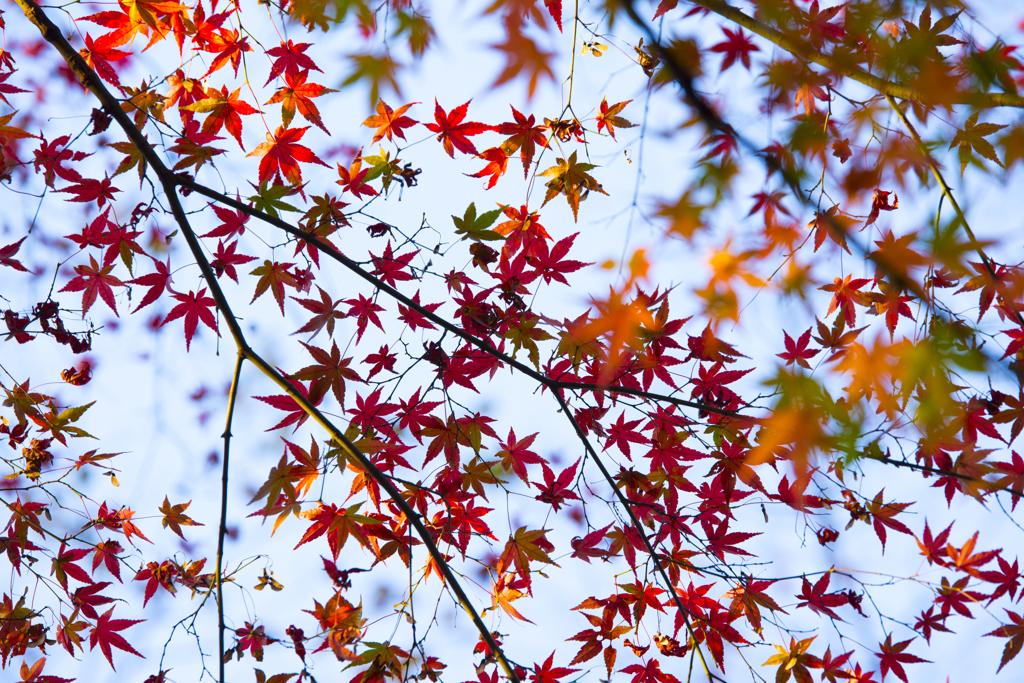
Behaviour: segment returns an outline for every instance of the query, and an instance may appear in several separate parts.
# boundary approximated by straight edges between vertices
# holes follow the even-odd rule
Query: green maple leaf
[[[557,165],[549,168],[539,175],[552,178],[545,184],[548,189],[542,206],[559,194],[565,195],[574,215],[574,221],[578,220],[579,203],[586,198],[590,191],[596,191],[607,195],[600,184],[588,172],[597,165],[577,162],[577,154],[574,150],[568,160],[561,158],[557,159]]]
[[[278,211],[286,211],[299,212],[297,208],[283,201],[282,198],[296,193],[297,188],[280,185],[268,186],[268,182],[264,180],[257,189],[257,194],[247,198],[253,204],[253,208],[274,217],[279,217]]]
[[[498,233],[488,229],[497,219],[505,207],[500,205],[498,209],[482,213],[478,217],[475,204],[471,203],[467,208],[462,218],[452,215],[457,234],[461,235],[463,239],[469,238],[475,241],[488,240],[500,240],[504,237]]]
[[[972,159],[972,150],[985,158],[995,162],[1001,167],[1005,168],[1003,164],[999,159],[992,144],[983,138],[1008,126],[989,123],[978,124],[977,120],[980,112],[976,112],[966,121],[964,130],[959,130],[951,143],[949,149],[959,144],[959,155],[961,163],[961,176]]]

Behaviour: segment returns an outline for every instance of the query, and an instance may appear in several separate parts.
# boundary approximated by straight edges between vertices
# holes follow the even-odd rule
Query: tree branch
[[[690,0],[695,4],[705,8],[745,28],[796,56],[824,67],[830,71],[866,85],[887,96],[923,103],[928,103],[920,92],[909,86],[889,81],[869,73],[845,60],[841,60],[819,50],[815,50],[810,44],[794,40],[783,33],[758,21],[722,0]],[[957,92],[952,94],[951,103],[970,105],[977,108],[1008,107],[1024,108],[1024,97],[1014,94],[1004,93]]]
[[[216,583],[218,618],[218,649],[219,683],[225,683],[224,640],[225,633],[224,616],[224,605],[222,587],[222,577],[225,539],[227,532],[226,524],[229,475],[229,463],[231,431],[241,370],[246,356],[240,352],[237,358],[230,390],[225,429],[223,434],[224,444],[222,471],[220,524],[218,530],[218,541],[216,561]]]

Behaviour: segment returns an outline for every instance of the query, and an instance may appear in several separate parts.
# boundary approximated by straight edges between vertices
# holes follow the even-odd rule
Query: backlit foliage
[[[133,0],[48,6],[17,0],[0,13],[0,177],[7,206],[0,242],[0,295],[5,331],[0,436],[6,443],[1,544],[11,579],[0,590],[0,666],[27,683],[94,679],[87,666],[134,667],[138,680],[393,681],[617,681],[675,683],[686,680],[937,681],[941,664],[966,659],[979,676],[1019,677],[1024,628],[1016,505],[1024,492],[1024,459],[1013,449],[1024,424],[1024,277],[1019,262],[1019,190],[999,209],[1004,225],[974,231],[988,207],[969,200],[972,192],[1008,180],[1024,155],[1024,69],[1015,48],[980,23],[970,3],[796,0],[431,3],[426,0]],[[124,442],[138,420],[144,382],[116,374],[129,355],[164,371],[196,363],[229,384],[219,403],[203,389],[190,397],[225,429],[212,459],[182,452],[190,486],[140,499],[123,465],[147,447]],[[486,92],[467,92],[444,44],[445,37],[478,43],[493,69]],[[193,639],[195,660],[166,660],[160,648]],[[283,449],[269,461],[236,446],[239,442]],[[199,500],[204,481],[217,482],[220,500]],[[282,578],[287,562],[303,563],[293,581]],[[437,637],[458,622],[457,645]],[[469,23],[448,33],[439,16]],[[174,432],[192,417],[173,414]]]

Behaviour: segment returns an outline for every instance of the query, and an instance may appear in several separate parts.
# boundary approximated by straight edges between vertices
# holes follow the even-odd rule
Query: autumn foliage
[[[1024,494],[1024,459],[1013,449],[1024,425],[1024,299],[1017,164],[1024,160],[1024,65],[1011,41],[1017,26],[984,24],[980,3],[783,0],[573,3],[508,0],[452,8],[423,0],[149,1],[48,6],[17,0],[0,13],[0,172],[5,200],[0,258],[3,479],[0,547],[11,578],[0,589],[0,667],[25,683],[98,680],[100,664],[146,683],[193,680],[515,682],[740,680],[884,682],[938,680],[959,660],[977,676],[1016,680],[1024,639],[1017,503]],[[128,362],[171,375],[161,387],[199,410],[159,397],[157,432],[203,444],[138,466],[147,445],[141,404],[154,392]],[[190,366],[206,378],[199,391],[183,383]],[[450,65],[452,44],[477,56]],[[166,472],[172,460],[185,474],[173,485]],[[1007,188],[994,215],[996,184]]]

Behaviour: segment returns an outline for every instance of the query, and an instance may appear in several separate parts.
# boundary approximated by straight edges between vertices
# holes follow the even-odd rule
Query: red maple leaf
[[[478,157],[488,162],[486,166],[478,172],[474,174],[465,174],[471,177],[481,178],[487,176],[491,176],[487,184],[487,189],[493,188],[498,179],[506,172],[509,158],[508,154],[502,149],[492,147],[478,154]]]
[[[607,558],[608,552],[597,547],[605,537],[611,525],[605,527],[589,533],[583,538],[575,537],[570,544],[573,549],[572,557],[582,559],[589,564],[592,557],[597,558]]]
[[[409,262],[417,255],[417,251],[397,256],[393,253],[390,239],[382,255],[376,256],[370,253],[374,266],[373,274],[392,287],[396,286],[398,281],[408,281],[417,279],[414,275],[405,271],[409,266]]]
[[[225,248],[224,244],[222,240],[218,240],[218,245],[214,254],[214,258],[210,263],[218,278],[226,273],[234,282],[238,283],[238,278],[235,266],[247,263],[256,260],[256,257],[236,253],[236,248],[238,244],[237,240],[232,242]]]
[[[557,242],[549,248],[545,239],[535,239],[530,242],[530,252],[525,259],[536,269],[538,275],[542,277],[547,284],[554,280],[569,285],[568,281],[564,278],[564,274],[574,272],[590,264],[574,260],[566,260],[565,257],[579,233],[575,233]]]
[[[214,88],[206,88],[205,93],[205,98],[183,108],[202,113],[208,114],[202,125],[201,133],[215,135],[224,127],[236,140],[241,148],[242,144],[241,138],[242,126],[241,115],[250,115],[260,113],[257,109],[239,99],[240,87],[230,92],[225,85],[219,91]]]
[[[368,168],[362,169],[362,148],[360,148],[348,169],[340,165],[342,164],[336,164],[340,179],[335,183],[343,187],[343,191],[347,191],[355,195],[356,199],[360,199],[361,195],[374,196],[378,194],[377,190],[369,186],[366,179],[370,169]]]
[[[418,328],[434,330],[435,326],[426,317],[412,306],[407,307],[398,303],[399,318],[409,326],[410,330],[414,331]],[[413,303],[428,311],[433,312],[442,305],[440,303],[432,304],[421,304],[420,299],[420,293],[418,289],[411,299]]]
[[[297,162],[316,163],[326,167],[330,167],[316,156],[309,148],[296,143],[305,135],[308,127],[286,129],[282,126],[277,129],[273,135],[267,132],[267,142],[262,143],[246,156],[262,157],[259,169],[259,179],[261,184],[269,181],[280,173],[290,184],[297,185],[301,183],[301,171]]]
[[[314,63],[312,59],[304,54],[307,49],[313,45],[309,43],[294,43],[290,39],[286,42],[282,41],[279,47],[272,48],[266,51],[268,55],[275,58],[265,86],[277,76],[283,73],[289,76],[298,76],[302,71],[311,69],[323,73],[321,69]]]
[[[646,665],[635,664],[625,667],[620,671],[624,673],[633,674],[632,683],[679,683],[679,679],[669,673],[661,671],[659,661],[653,657],[648,660]]]
[[[255,396],[252,397],[288,413],[280,422],[264,431],[271,431],[295,424],[294,432],[310,417],[291,396],[285,394],[269,396]],[[285,378],[301,396],[309,398],[308,388],[299,381]],[[313,401],[314,405],[318,405],[323,399],[322,395],[317,401]]]
[[[999,668],[997,674],[1006,664],[1017,656],[1024,645],[1024,616],[1003,608],[1012,623],[1003,625],[997,629],[984,635],[1006,638],[1010,639],[1005,644]]]
[[[747,69],[751,68],[750,53],[756,51],[760,51],[759,47],[753,43],[741,28],[734,32],[727,28],[722,29],[726,36],[726,40],[711,47],[709,50],[725,54],[719,71],[723,72],[733,65],[738,58]]]
[[[569,488],[576,475],[579,459],[574,464],[562,471],[556,478],[553,472],[546,463],[542,463],[543,472],[545,483],[540,489],[541,493],[535,497],[539,501],[550,504],[556,513],[565,500],[579,500],[578,495]]]
[[[890,633],[885,642],[879,644],[881,652],[874,655],[880,658],[880,667],[883,683],[887,672],[891,670],[905,683],[909,683],[902,664],[909,663],[925,663],[929,661],[904,652],[913,639],[892,644],[892,634]]]
[[[528,174],[528,170],[536,151],[536,146],[546,147],[549,139],[545,133],[550,128],[545,124],[537,125],[534,114],[527,117],[512,107],[514,121],[503,123],[493,129],[500,134],[510,136],[501,146],[510,155],[519,150],[524,170],[524,177]]]
[[[318,97],[328,93],[337,91],[315,83],[307,83],[308,70],[297,74],[285,74],[285,87],[280,88],[266,104],[282,103],[282,121],[289,125],[296,110],[308,121],[330,134],[321,119],[319,110],[311,98]]]
[[[246,37],[241,35],[240,30],[231,30],[220,28],[217,34],[209,36],[211,39],[201,49],[208,52],[217,53],[207,72],[202,76],[201,80],[208,76],[230,62],[235,71],[235,77],[237,75],[243,53],[253,51]]]
[[[190,350],[190,342],[197,328],[199,321],[201,321],[219,336],[216,319],[213,312],[216,303],[213,298],[204,296],[207,288],[201,288],[198,293],[191,291],[186,295],[182,294],[174,294],[173,298],[181,302],[173,308],[160,325],[161,327],[171,321],[184,317],[184,330],[186,338],[186,350]]]
[[[808,34],[814,49],[821,49],[825,41],[837,41],[847,34],[842,27],[829,22],[844,8],[845,3],[828,8],[819,11],[819,0],[813,0],[811,7],[809,8],[806,26],[802,30],[802,34]]]
[[[18,241],[0,248],[0,266],[7,266],[19,271],[25,272],[29,272],[21,263],[21,262],[13,257],[19,251],[22,244],[28,237],[24,237]]]
[[[290,297],[315,315],[304,326],[292,334],[298,334],[311,332],[312,336],[306,341],[311,341],[325,326],[329,336],[333,336],[336,320],[343,319],[344,315],[336,309],[342,301],[333,301],[328,293],[317,285],[320,295],[320,301],[313,299],[302,299]]]
[[[98,643],[101,650],[113,669],[116,670],[112,661],[112,646],[124,651],[134,654],[141,658],[145,658],[131,646],[118,632],[130,627],[145,620],[112,619],[111,616],[115,608],[111,607],[108,611],[100,615],[90,633],[90,650],[94,649]]]
[[[441,142],[445,151],[454,159],[454,148],[466,154],[478,154],[477,150],[468,137],[492,130],[492,126],[476,122],[464,122],[468,108],[469,101],[447,113],[440,106],[435,98],[435,123],[424,124],[427,129],[437,134],[437,140]]]
[[[855,303],[867,307],[869,302],[865,294],[857,290],[872,281],[868,279],[857,279],[853,280],[850,274],[844,278],[835,277],[833,284],[822,286],[818,289],[834,293],[827,313],[828,316],[838,309],[842,311],[848,324],[852,327],[856,321]]]
[[[373,322],[375,326],[384,331],[384,327],[377,313],[386,309],[376,304],[374,298],[369,298],[359,294],[357,299],[350,299],[343,302],[350,306],[347,317],[355,315],[357,319],[357,342],[360,340],[367,327],[369,322]]]
[[[171,275],[169,271],[169,262],[167,263],[156,261],[154,265],[158,271],[129,281],[130,284],[137,284],[149,288],[141,301],[133,311],[136,312],[142,308],[156,301],[168,286],[171,280]]]
[[[74,272],[78,275],[70,281],[60,291],[84,292],[82,300],[82,318],[86,315],[98,296],[118,315],[113,295],[112,286],[122,287],[126,285],[117,278],[109,274],[113,268],[113,264],[107,265],[101,269],[95,259],[90,254],[90,266],[82,265],[76,266]]]
[[[803,600],[796,607],[809,607],[812,611],[826,615],[837,621],[844,621],[832,609],[849,603],[849,598],[846,593],[838,592],[830,594],[826,592],[830,581],[831,573],[826,571],[812,587],[809,581],[804,576],[801,592],[795,596]]]
[[[527,464],[540,464],[546,462],[546,460],[528,449],[534,442],[538,434],[535,433],[522,439],[517,440],[514,431],[510,428],[507,440],[499,443],[501,449],[494,457],[502,459],[502,469],[513,472],[528,485],[530,484],[526,468]]]
[[[554,650],[542,665],[534,664],[534,669],[530,676],[531,683],[557,683],[559,679],[579,670],[562,667],[554,667],[553,662]]]
[[[113,193],[120,192],[119,188],[112,187],[110,179],[105,176],[103,180],[81,178],[74,184],[56,191],[76,195],[68,201],[84,203],[95,201],[101,209],[106,202],[113,200]]]
[[[821,349],[811,351],[807,349],[811,333],[810,327],[806,332],[801,335],[795,344],[793,340],[784,330],[784,341],[786,348],[786,352],[775,355],[787,361],[786,366],[794,363],[809,370],[811,368],[806,359],[812,358],[820,353]]]
[[[419,124],[415,120],[403,115],[409,108],[418,102],[409,103],[394,110],[382,100],[379,100],[376,107],[377,115],[369,117],[361,125],[376,129],[371,145],[376,143],[385,137],[391,142],[395,136],[405,140],[404,129]]]

